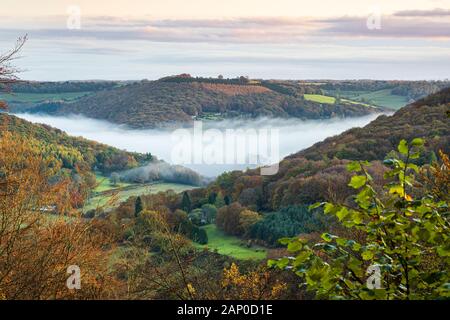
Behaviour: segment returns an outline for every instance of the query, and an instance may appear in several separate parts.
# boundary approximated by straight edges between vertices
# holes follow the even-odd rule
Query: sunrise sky
[[[246,75],[254,78],[339,79],[369,78],[376,79],[449,79],[450,61],[450,0],[381,0],[375,1],[353,0],[320,0],[312,1],[290,0],[231,0],[223,1],[201,0],[77,0],[2,0],[0,15],[0,52],[8,50],[19,35],[28,34],[29,40],[16,64],[24,70],[21,77],[32,80],[107,79],[154,79],[167,75],[187,72],[198,76],[215,76],[222,74],[227,77]],[[81,10],[80,29],[67,28],[71,21],[74,6]],[[379,28],[368,29],[366,20],[377,16],[377,11],[381,14]]]

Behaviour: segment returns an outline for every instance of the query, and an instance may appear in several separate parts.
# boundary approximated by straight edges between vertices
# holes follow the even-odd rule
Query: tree
[[[224,200],[225,205],[227,205],[227,206],[231,204],[232,200],[231,196],[227,195],[225,195]]]
[[[193,210],[188,214],[189,219],[194,225],[199,226],[205,224],[206,221],[205,220],[203,217],[203,213],[202,209],[198,208]]]
[[[251,227],[260,220],[263,218],[256,212],[247,209],[240,211],[239,218],[239,228],[238,233],[243,236],[247,235],[250,230]]]
[[[216,208],[220,208],[224,206],[225,204],[224,198],[222,194],[223,193],[219,191],[217,194],[214,204]]]
[[[120,177],[118,173],[114,172],[113,172],[110,177],[111,184],[114,186],[118,186],[117,185],[120,181]]]
[[[150,297],[154,299],[153,292],[169,292],[170,298],[187,299],[194,299],[195,293],[192,287],[191,281],[187,272],[191,258],[191,241],[189,241],[181,234],[172,232],[171,227],[166,220],[166,216],[157,211],[148,211],[144,210],[139,216],[133,227],[135,236],[133,245],[131,249],[134,255],[126,265],[120,267],[127,275],[127,286],[132,289],[130,293],[140,298],[145,297],[149,298],[149,292],[152,292]],[[154,251],[156,247],[161,254],[157,259],[153,260],[148,254],[148,249],[149,245]],[[147,250],[139,250],[142,246]]]
[[[226,233],[232,235],[240,235],[239,224],[240,212],[245,209],[237,202],[235,202],[228,206],[225,206],[219,209],[217,214],[216,221],[216,225],[222,230]]]
[[[305,238],[284,239],[280,240],[296,258],[283,258],[277,261],[270,261],[269,264],[283,269],[288,266],[306,281],[306,286],[320,298],[349,299],[434,299],[442,297],[450,297],[449,276],[450,239],[449,206],[448,199],[439,197],[442,193],[434,188],[430,190],[421,181],[420,177],[423,172],[437,173],[428,167],[420,167],[412,162],[420,157],[420,152],[424,143],[422,139],[413,139],[409,144],[405,140],[399,141],[398,150],[400,156],[386,159],[384,163],[391,169],[384,175],[388,181],[381,191],[373,184],[373,179],[366,169],[371,163],[362,161],[350,163],[347,168],[351,172],[357,173],[351,179],[349,185],[359,192],[353,197],[354,205],[326,203],[320,203],[310,206],[312,210],[321,207],[325,213],[334,216],[353,238],[326,233],[322,234],[322,241],[312,245]],[[447,188],[445,180],[440,180],[437,175],[435,180],[444,182],[438,189]],[[449,167],[443,169],[448,172]]]
[[[135,217],[138,217],[140,213],[144,210],[144,205],[141,197],[139,195],[136,199],[135,204]]]
[[[200,244],[204,245],[208,243],[208,238],[207,234],[205,230],[200,228],[196,226],[194,226],[192,230],[191,239],[196,242]]]
[[[324,221],[324,217],[323,213],[317,211],[310,213],[308,207],[303,205],[304,206],[286,206],[276,212],[265,214],[263,219],[260,219],[255,223],[251,225],[250,229],[249,238],[258,239],[263,241],[270,245],[279,245],[278,239],[286,237],[293,237],[302,234],[323,231],[325,227]]]
[[[287,289],[287,284],[276,279],[269,270],[262,268],[250,272],[246,274],[240,272],[239,267],[233,262],[230,267],[224,269],[222,280],[222,289],[224,292],[225,299],[240,300],[238,299],[247,300],[263,300],[280,299]]]
[[[60,178],[61,162],[51,155],[44,155],[32,139],[25,138],[4,130],[0,136],[0,297],[7,299],[67,299],[71,298],[90,299],[111,297],[109,291],[115,282],[108,270],[108,260],[111,252],[105,248],[112,245],[109,235],[100,228],[99,222],[81,220],[71,206],[70,183],[69,178]],[[82,271],[83,290],[69,290],[66,286],[67,268],[72,265],[77,265]],[[70,214],[72,218],[69,223],[62,214]]]
[[[10,63],[17,58],[17,55],[22,48],[25,43],[27,39],[27,35],[23,37],[18,39],[14,48],[6,53],[0,54],[0,92],[5,91],[9,91],[11,85],[20,81],[17,75],[20,71]],[[7,110],[8,108],[6,102],[0,100],[0,110]]]
[[[214,223],[217,215],[217,209],[214,205],[210,204],[205,204],[201,207],[203,214],[203,215],[206,221],[206,223]]]
[[[217,197],[217,193],[213,191],[208,195],[208,203],[211,204],[215,204]]]
[[[191,208],[191,200],[188,192],[185,191],[183,194],[181,205],[181,209],[187,212],[190,212]]]

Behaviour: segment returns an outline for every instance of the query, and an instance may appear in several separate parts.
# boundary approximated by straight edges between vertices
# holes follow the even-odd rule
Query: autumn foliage
[[[115,282],[108,276],[107,264],[108,254],[105,245],[109,243],[107,236],[98,230],[94,222],[86,222],[75,217],[68,195],[69,179],[53,180],[62,165],[53,157],[43,157],[39,150],[26,140],[9,132],[2,132],[0,137],[0,299],[58,299],[77,298],[84,299],[110,297],[109,287]],[[81,270],[82,290],[69,290],[66,285],[67,268],[72,265],[78,265]]]

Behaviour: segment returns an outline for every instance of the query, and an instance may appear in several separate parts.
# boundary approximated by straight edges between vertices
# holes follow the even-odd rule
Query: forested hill
[[[8,130],[19,134],[35,141],[43,151],[51,153],[61,160],[64,168],[69,169],[73,169],[77,166],[87,165],[90,170],[97,170],[106,174],[111,172],[124,170],[136,167],[140,164],[152,160],[151,154],[142,154],[126,152],[107,145],[92,141],[79,137],[73,137],[60,130],[44,124],[35,124],[6,113],[0,113],[0,130]]]
[[[379,111],[376,107],[343,99],[335,99],[330,97],[332,101],[315,101],[305,98],[305,93],[310,94],[320,93],[319,89],[311,87],[306,89],[293,86],[288,83],[282,83],[266,81],[254,81],[246,79],[235,79],[225,80],[196,78],[170,77],[154,81],[143,81],[96,92],[72,101],[44,103],[35,107],[32,111],[59,115],[80,114],[93,118],[107,120],[114,123],[125,124],[134,128],[149,128],[168,125],[175,123],[187,123],[196,118],[201,118],[251,117],[265,116],[274,117],[295,117],[307,119],[320,119],[338,116],[360,116]]]
[[[392,116],[381,116],[363,128],[353,128],[337,136],[328,138],[322,142],[316,144],[309,148],[291,156],[290,158],[304,157],[310,160],[319,160],[325,157],[330,159],[334,158],[356,160],[380,160],[390,151],[394,149],[402,138],[408,140],[418,137],[426,137],[428,149],[436,151],[440,149],[449,151],[450,145],[450,119],[448,115],[450,108],[450,87],[439,92],[428,96],[399,110]]]
[[[0,139],[2,131],[6,129],[11,132],[16,133],[31,140],[44,156],[52,156],[61,161],[62,168],[74,173],[81,169],[90,172],[97,171],[108,176],[113,172],[120,175],[123,180],[134,183],[147,183],[161,181],[194,185],[201,185],[205,183],[202,177],[194,171],[181,166],[171,165],[151,155],[125,151],[100,143],[80,137],[73,137],[60,130],[44,124],[35,124],[6,113],[0,113]]]
[[[337,197],[345,199],[353,191],[347,186],[350,176],[346,169],[346,164],[350,160],[366,160],[373,161],[373,165],[370,169],[374,179],[383,179],[383,173],[385,169],[381,162],[389,152],[396,149],[399,142],[403,139],[410,141],[414,138],[424,138],[426,148],[418,162],[427,163],[436,158],[439,150],[450,153],[450,89],[448,88],[401,109],[391,116],[381,116],[363,128],[351,129],[337,136],[329,138],[309,148],[288,157],[280,162],[279,170],[276,175],[262,177],[258,169],[241,172],[237,171],[220,175],[216,181],[206,192],[220,193],[227,196],[243,205],[256,210],[268,211],[277,210],[281,207],[299,204],[309,204]]]

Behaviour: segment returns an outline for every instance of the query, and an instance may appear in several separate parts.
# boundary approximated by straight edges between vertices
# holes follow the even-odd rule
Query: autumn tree
[[[32,140],[5,131],[0,133],[0,296],[6,299],[63,299],[78,298],[83,299],[104,298],[112,296],[111,286],[114,282],[107,269],[108,251],[103,248],[110,243],[108,234],[97,231],[95,223],[82,221],[73,210],[69,195],[70,178],[57,178],[62,164],[52,156],[44,156]],[[67,268],[72,265],[77,265],[82,271],[82,290],[69,290],[66,285]],[[63,217],[61,213],[67,213],[69,217]]]
[[[192,254],[187,254],[192,248],[189,240],[179,233],[173,232],[172,228],[167,221],[165,215],[155,211],[149,211],[145,210],[140,213],[133,225],[134,234],[133,245],[129,254],[130,259],[126,259],[117,265],[117,269],[126,275],[127,283],[127,291],[126,295],[130,298],[149,299],[161,298],[180,299],[194,299],[195,293],[188,272],[189,267]],[[149,254],[149,249],[152,251],[159,251],[159,259],[153,259]],[[158,296],[164,291],[164,296]],[[179,212],[182,215],[186,214]]]
[[[242,210],[239,214],[239,222],[238,233],[241,235],[246,236],[249,232],[251,227],[256,223],[262,219],[262,216],[258,213],[257,212],[246,209]]]
[[[221,281],[224,299],[241,300],[263,300],[280,299],[287,289],[287,285],[274,277],[270,270],[263,268],[259,268],[256,270],[246,273],[242,273],[239,268],[235,263],[232,263],[230,267],[224,269],[223,276]]]
[[[239,234],[239,224],[240,212],[245,209],[237,202],[225,206],[219,209],[217,214],[216,221],[216,225],[222,230],[226,233],[231,235],[235,235]]]

